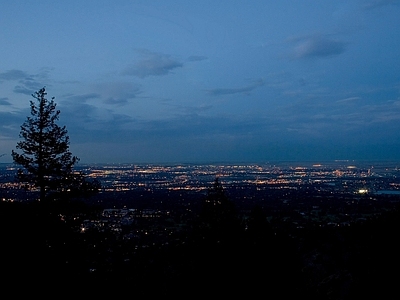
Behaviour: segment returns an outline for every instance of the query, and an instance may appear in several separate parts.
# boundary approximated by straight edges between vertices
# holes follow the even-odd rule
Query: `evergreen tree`
[[[240,223],[239,220],[235,205],[227,196],[218,178],[216,178],[212,187],[208,189],[207,195],[204,201],[200,216],[203,224],[203,228],[207,230],[217,239],[223,239],[230,238],[238,233]]]
[[[18,171],[18,177],[19,181],[28,183],[39,189],[40,193],[40,200],[44,201],[51,192],[67,190],[70,187],[71,183],[76,181],[77,176],[73,171],[73,166],[80,160],[75,156],[73,156],[69,150],[69,137],[65,126],[60,126],[56,123],[59,118],[60,111],[56,109],[56,104],[53,96],[50,101],[47,98],[47,93],[44,87],[32,95],[37,101],[30,100],[31,116],[22,124],[19,137],[23,139],[17,143],[16,149],[21,151],[22,153],[12,150],[12,155],[14,162],[22,167]],[[77,177],[82,178],[82,176]]]

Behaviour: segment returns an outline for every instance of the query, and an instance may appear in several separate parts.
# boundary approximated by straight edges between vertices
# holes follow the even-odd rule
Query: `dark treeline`
[[[0,216],[2,236],[2,272],[7,282],[20,284],[35,283],[35,287],[56,284],[70,291],[78,287],[93,292],[102,289],[130,289],[135,296],[207,296],[211,295],[252,297],[263,295],[267,298],[304,297],[311,299],[356,299],[373,295],[382,298],[391,299],[398,294],[397,287],[399,264],[399,241],[400,217],[397,205],[361,222],[343,227],[306,226],[300,230],[289,226],[284,221],[291,212],[283,207],[275,207],[256,204],[246,211],[246,216],[228,196],[218,179],[203,197],[196,195],[197,206],[192,215],[185,218],[186,227],[165,243],[140,244],[120,238],[110,231],[91,230],[83,234],[79,230],[82,220],[86,218],[96,218],[103,207],[91,204],[97,196],[88,199],[55,201],[50,203],[42,203],[37,201],[19,202],[1,202]],[[298,193],[295,200],[313,198],[305,193],[302,199]]]

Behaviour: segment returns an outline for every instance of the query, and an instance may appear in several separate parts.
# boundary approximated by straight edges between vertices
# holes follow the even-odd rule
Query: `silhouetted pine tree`
[[[20,136],[22,140],[17,143],[16,148],[19,152],[12,150],[13,161],[20,166],[16,179],[40,190],[39,201],[34,201],[15,203],[3,207],[8,218],[3,221],[7,224],[5,228],[4,241],[5,248],[9,254],[9,263],[11,267],[7,270],[10,280],[14,277],[9,275],[13,272],[21,283],[32,282],[46,283],[65,282],[68,278],[76,281],[87,269],[85,265],[85,243],[75,228],[80,225],[75,223],[73,215],[90,209],[78,201],[50,201],[48,200],[79,198],[97,191],[100,186],[98,182],[88,181],[82,172],[74,172],[73,167],[80,160],[69,151],[69,139],[66,128],[57,124],[60,112],[56,107],[54,97],[48,100],[46,91],[44,87],[32,95],[37,101],[30,101],[31,114],[21,127]]]
[[[22,167],[18,171],[18,178],[21,182],[25,182],[32,185],[40,190],[40,200],[44,201],[50,192],[71,190],[71,188],[77,188],[88,187],[83,175],[73,171],[73,167],[80,160],[75,156],[73,156],[69,150],[69,137],[65,126],[60,126],[56,123],[59,118],[60,111],[56,109],[56,104],[53,97],[50,101],[46,97],[47,94],[44,87],[32,95],[36,100],[36,102],[30,100],[31,114],[21,127],[20,136],[23,139],[17,143],[16,149],[21,151],[22,153],[12,150],[12,155],[14,162]],[[99,187],[96,184],[88,189],[95,189]]]
[[[230,239],[237,234],[240,229],[240,224],[236,208],[233,202],[229,200],[218,178],[216,178],[211,188],[209,188],[204,202],[200,216],[202,227],[205,233],[209,237],[218,241]]]

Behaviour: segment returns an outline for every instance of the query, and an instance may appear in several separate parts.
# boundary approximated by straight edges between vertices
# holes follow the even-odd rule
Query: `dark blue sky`
[[[54,98],[61,113],[59,123],[67,126],[73,154],[81,158],[81,163],[104,162],[178,162],[308,160],[315,161],[340,159],[363,160],[400,160],[400,1],[369,0],[301,1],[202,1],[173,0],[153,1],[92,0],[78,1],[16,1],[3,1],[0,13],[0,53],[2,60],[0,67],[0,153],[0,162],[11,162],[11,151],[17,143],[20,126],[29,114],[30,95],[45,85],[49,96]]]

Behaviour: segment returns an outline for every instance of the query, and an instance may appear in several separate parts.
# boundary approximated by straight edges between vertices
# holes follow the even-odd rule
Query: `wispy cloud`
[[[42,86],[41,87],[37,86],[37,88],[29,88],[25,86],[21,85],[18,85],[14,87],[13,92],[16,93],[28,95],[32,95],[35,91],[40,89]]]
[[[19,131],[20,129],[20,125],[22,124],[29,112],[29,111],[25,109],[23,110],[12,112],[4,112],[0,111],[0,135],[3,137],[11,138],[13,139],[18,138]]]
[[[71,95],[67,97],[68,99],[76,102],[80,102],[83,103],[90,99],[97,99],[101,97],[101,95],[97,93],[86,93],[88,94],[76,95]]]
[[[14,93],[30,95],[44,86],[36,79],[43,80],[47,75],[47,70],[41,73],[36,75],[32,75],[22,70],[13,69],[0,73],[0,81],[15,81],[19,83],[14,87],[13,91]]]
[[[69,102],[60,103],[61,117],[66,119],[68,123],[69,123],[74,127],[78,127],[91,122],[94,120],[98,109],[96,106],[89,104],[80,102],[72,101],[67,101]]]
[[[400,1],[398,0],[368,0],[367,2],[366,0],[363,6],[364,9],[373,9],[385,6],[392,5],[399,5],[400,3]]]
[[[59,107],[61,111],[60,121],[65,125],[73,138],[80,141],[92,140],[96,140],[98,136],[104,136],[105,139],[110,138],[114,135],[122,135],[124,130],[120,127],[128,122],[132,121],[131,117],[124,115],[115,113],[109,109],[99,107],[95,105],[76,101],[70,99],[69,101],[61,103]]]
[[[214,96],[224,95],[235,94],[242,94],[240,93],[248,94],[255,89],[259,87],[265,85],[264,80],[260,79],[252,84],[242,87],[236,88],[218,88],[207,90],[207,93]]]
[[[309,36],[295,39],[293,41],[295,45],[293,49],[293,58],[298,59],[309,58],[328,57],[338,55],[344,52],[346,47],[346,43],[335,39],[330,38],[326,36],[318,35]]]
[[[192,107],[194,106],[188,107],[183,107],[184,111],[189,114],[196,114],[211,110],[214,107],[211,105],[200,105],[202,106]]]
[[[187,115],[196,115],[210,110],[214,107],[211,105],[204,105],[206,104],[195,106],[184,106],[170,103],[170,101],[166,101],[164,100],[160,103],[162,104],[174,108],[174,111],[179,112],[177,111],[182,112]]]
[[[114,105],[123,105],[128,103],[128,99],[126,98],[108,97],[110,98],[105,99],[104,102],[105,104]]]
[[[8,98],[0,98],[0,105],[7,106],[11,105],[11,104],[8,100]]]
[[[96,91],[98,91],[101,96],[103,103],[111,105],[122,105],[128,103],[130,99],[136,98],[139,94],[143,93],[140,85],[130,82],[105,82],[95,86]]]
[[[122,71],[122,75],[136,76],[140,78],[144,78],[150,76],[161,76],[166,75],[170,73],[175,69],[183,67],[183,63],[173,58],[169,55],[165,54],[152,52],[148,50],[141,50],[140,53],[142,57],[138,62],[133,65],[128,67]]]
[[[360,97],[349,97],[347,98],[338,100],[338,101],[335,102],[339,103],[351,103],[361,99]]]
[[[20,70],[12,69],[14,70],[9,70],[2,73],[0,73],[0,80],[7,80],[5,81],[14,80],[20,80],[29,77],[29,75],[25,72],[21,70]]]

